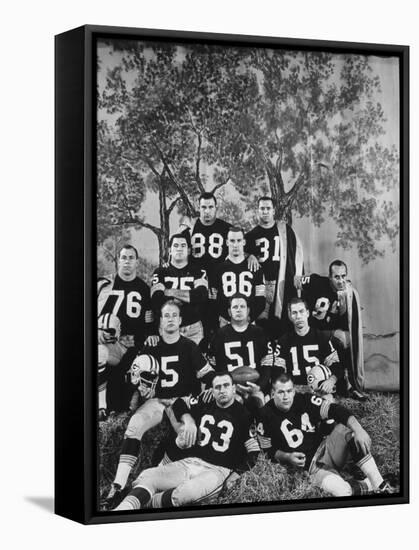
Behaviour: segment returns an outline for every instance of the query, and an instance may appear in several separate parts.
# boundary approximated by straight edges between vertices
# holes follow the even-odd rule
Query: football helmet
[[[330,378],[332,374],[330,368],[320,364],[313,366],[307,374],[307,381],[308,385],[314,394],[315,393],[321,391],[321,386],[323,382]]]
[[[120,337],[121,329],[121,325],[120,321],[118,317],[111,313],[106,313],[99,316],[98,321],[98,339],[100,344],[114,343],[118,341]]]
[[[104,372],[109,359],[109,352],[108,348],[104,345],[99,343],[98,348],[98,369],[99,373],[100,373]]]
[[[153,397],[158,380],[159,374],[159,363],[153,356],[146,354],[139,354],[134,360],[129,371],[132,383],[138,387],[139,393],[145,397]]]

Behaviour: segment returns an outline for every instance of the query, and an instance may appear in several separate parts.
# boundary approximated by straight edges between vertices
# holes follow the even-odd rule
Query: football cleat
[[[391,486],[389,482],[385,480],[383,480],[383,481],[380,485],[376,491],[373,492],[376,494],[393,494],[397,492],[398,492],[397,489],[392,486]]]
[[[112,483],[108,494],[105,499],[106,505],[109,510],[113,509],[119,505],[123,498],[122,490],[120,485],[116,483]]]
[[[348,397],[355,400],[362,402],[364,402],[368,399],[366,395],[359,391],[353,388],[351,388],[348,393]]]
[[[139,354],[134,360],[129,371],[132,384],[136,385],[141,395],[145,397],[153,397],[159,376],[159,363],[153,356],[146,354]]]

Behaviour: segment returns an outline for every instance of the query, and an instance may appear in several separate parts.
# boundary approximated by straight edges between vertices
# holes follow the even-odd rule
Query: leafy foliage
[[[334,219],[338,228],[336,244],[344,248],[357,246],[360,258],[367,263],[384,252],[379,242],[388,241],[395,244],[398,233],[398,205],[392,201],[390,192],[398,182],[398,153],[396,148],[385,147],[380,140],[384,132],[385,114],[379,101],[380,81],[370,68],[368,56],[337,55],[321,52],[299,52],[276,49],[252,49],[203,45],[185,46],[163,43],[127,43],[114,46],[119,61],[107,71],[106,83],[98,92],[99,113],[98,146],[99,242],[116,226],[147,227],[153,231],[159,242],[160,258],[166,257],[172,211],[196,216],[196,196],[203,191],[217,191],[230,183],[240,195],[240,201],[231,202],[224,210],[240,220],[247,208],[253,209],[256,196],[268,191],[274,200],[277,216],[291,222],[293,216],[307,216],[319,227],[328,217]],[[151,224],[141,208],[148,193],[158,197],[160,225]]]

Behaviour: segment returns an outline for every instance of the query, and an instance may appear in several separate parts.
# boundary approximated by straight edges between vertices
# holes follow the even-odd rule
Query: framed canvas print
[[[85,26],[56,36],[56,513],[84,523],[97,523],[403,503],[408,500],[408,47],[124,28]]]

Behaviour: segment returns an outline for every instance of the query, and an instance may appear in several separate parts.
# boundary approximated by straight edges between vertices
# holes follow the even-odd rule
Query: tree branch
[[[221,182],[214,186],[211,192],[213,194],[219,189],[223,186],[227,184],[230,180],[230,175],[228,175],[225,180]]]
[[[167,215],[169,216],[176,205],[181,199],[181,198],[179,195],[177,198],[173,200],[169,207],[167,209]]]
[[[306,180],[306,173],[308,164],[308,160],[306,160],[303,168],[299,174],[294,184],[290,190],[285,194],[286,198],[287,205],[291,203],[294,199],[298,192],[301,187],[305,184]]]
[[[154,232],[157,236],[161,234],[161,229],[153,225],[143,221],[137,218],[133,218],[126,220],[122,220],[118,222],[115,222],[110,225],[114,226],[133,225],[138,225],[142,227],[147,228]]]

